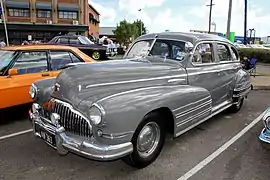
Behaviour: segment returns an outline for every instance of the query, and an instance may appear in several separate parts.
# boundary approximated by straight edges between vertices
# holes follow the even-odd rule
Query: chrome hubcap
[[[139,134],[137,141],[137,148],[138,152],[141,157],[145,158],[149,156],[154,152],[157,147],[160,140],[160,129],[158,124],[154,122],[148,122],[143,128]]]
[[[99,59],[100,57],[100,56],[99,52],[94,52],[92,55],[93,58],[95,59]]]

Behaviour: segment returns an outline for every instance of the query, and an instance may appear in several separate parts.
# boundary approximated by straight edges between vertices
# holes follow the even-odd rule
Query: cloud
[[[161,6],[164,2],[164,0],[133,0],[119,0],[119,4],[118,2],[119,8],[120,10],[124,10],[130,13],[133,13],[139,10],[139,9],[143,9],[153,7],[157,7]]]
[[[110,7],[104,6],[98,3],[93,2],[92,0],[88,0],[88,3],[92,5],[100,14],[100,18],[101,24],[102,26],[104,22],[107,23],[113,22],[114,21],[116,17],[116,13],[115,9],[114,9]]]

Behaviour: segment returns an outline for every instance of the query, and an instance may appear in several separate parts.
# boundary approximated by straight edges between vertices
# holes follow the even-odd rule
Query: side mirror
[[[193,52],[192,51],[194,47],[194,45],[192,43],[188,42],[186,42],[185,45],[185,49],[187,53]]]
[[[10,69],[9,68],[8,74],[9,76],[18,75],[18,69],[14,68]]]

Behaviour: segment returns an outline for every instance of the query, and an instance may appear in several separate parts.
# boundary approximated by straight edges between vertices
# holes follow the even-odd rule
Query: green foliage
[[[133,23],[130,23],[125,20],[121,21],[117,25],[116,30],[113,31],[113,32],[116,38],[116,40],[120,42],[125,44],[127,47],[129,43],[130,43],[135,39],[141,35],[141,21],[139,20],[134,21]],[[143,22],[142,24],[142,34],[146,34],[147,30]]]
[[[270,48],[268,49],[251,48],[241,48],[239,49],[238,49],[241,59],[243,59],[243,57],[246,57],[250,59],[253,58],[255,58],[259,61],[257,62],[270,63]]]

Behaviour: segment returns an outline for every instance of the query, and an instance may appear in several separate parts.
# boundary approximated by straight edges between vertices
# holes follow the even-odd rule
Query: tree
[[[136,28],[136,32],[135,36],[136,38],[140,36],[141,34],[141,27],[142,29],[142,35],[146,34],[147,32],[147,30],[144,23],[140,20],[137,20],[133,22],[133,23]]]
[[[125,20],[121,21],[120,21],[116,28],[113,32],[115,36],[117,41],[123,43],[124,43],[124,45],[128,46],[133,40],[141,35],[141,26],[142,24],[142,34],[146,34],[147,32],[147,30],[143,22],[141,24],[141,20],[137,20],[132,23],[130,23]]]
[[[114,31],[114,34],[116,38],[116,40],[122,43],[124,43],[124,45],[128,46],[128,44],[132,42],[132,41],[135,37],[136,31],[136,27],[135,29],[133,24],[126,21],[127,20],[122,20],[124,21],[121,21]]]

